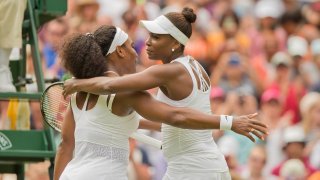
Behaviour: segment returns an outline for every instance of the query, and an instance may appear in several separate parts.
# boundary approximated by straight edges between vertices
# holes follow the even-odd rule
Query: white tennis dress
[[[177,128],[166,124],[162,124],[163,142],[162,148],[165,156],[168,162],[168,165],[166,173],[163,179],[168,180],[227,180],[231,179],[227,165],[223,155],[218,149],[216,144],[212,136],[212,130],[194,130]],[[205,113],[211,114],[210,102],[209,98],[210,86],[205,80],[201,72],[201,66],[189,56],[185,56],[174,60],[173,62],[181,63],[188,71],[192,79],[193,85],[193,89],[190,95],[184,99],[176,101],[170,99],[159,89],[157,96],[158,100],[176,107],[188,107],[193,108]],[[198,89],[197,82],[193,70],[195,71],[200,80],[200,89]],[[189,60],[193,61],[195,68],[189,64]]]
[[[71,101],[71,105],[76,125],[75,132],[75,150],[73,159],[70,161],[61,175],[60,180],[127,180],[127,171],[129,159],[129,136],[138,128],[139,118],[136,112],[124,117],[122,117],[112,114],[112,104],[115,94],[110,95],[100,95],[95,106],[91,110],[78,109],[76,102],[76,96],[72,96]],[[88,99],[88,95],[87,97],[83,107],[86,107]],[[109,96],[110,100],[108,102],[107,100]]]

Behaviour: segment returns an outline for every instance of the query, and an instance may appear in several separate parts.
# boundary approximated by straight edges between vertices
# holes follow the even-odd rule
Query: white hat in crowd
[[[280,52],[275,53],[272,57],[271,59],[271,63],[275,66],[277,66],[281,64],[288,66],[290,66],[292,64],[292,60],[290,56],[287,53],[279,51]]]
[[[296,125],[294,126],[290,126],[286,128],[285,129],[283,133],[283,141],[285,145],[289,143],[298,142],[305,142],[306,138],[303,128],[300,126]]]
[[[320,94],[316,92],[309,92],[308,94],[304,95],[300,102],[300,111],[302,115],[303,115],[309,112],[309,111],[314,105],[318,103],[319,105],[320,101]]]
[[[287,45],[288,49],[288,53],[292,56],[302,56],[302,57],[306,55],[308,50],[308,44],[307,40],[302,37],[298,36],[291,36],[288,38]]]
[[[284,11],[284,7],[282,2],[278,0],[261,0],[257,2],[255,8],[255,14],[257,18],[263,18],[267,17],[278,18],[282,15]]]

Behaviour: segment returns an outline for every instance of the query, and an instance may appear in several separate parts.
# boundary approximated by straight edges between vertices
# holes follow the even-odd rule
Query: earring
[[[172,52],[176,51],[174,50],[176,49],[172,48]]]

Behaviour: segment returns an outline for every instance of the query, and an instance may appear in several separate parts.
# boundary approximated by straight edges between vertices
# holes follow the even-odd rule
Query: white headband
[[[117,46],[120,46],[125,43],[128,38],[128,34],[118,27],[116,27],[116,31],[117,30],[114,38],[108,51],[106,55],[113,53],[116,49]]]
[[[141,21],[142,25],[151,32],[157,34],[169,34],[179,42],[184,45],[186,45],[186,44],[189,39],[186,35],[179,30],[168,18],[163,15],[159,16],[159,17],[152,21]]]

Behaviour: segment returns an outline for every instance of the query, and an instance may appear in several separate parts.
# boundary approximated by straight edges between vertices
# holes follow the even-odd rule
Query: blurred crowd
[[[212,88],[210,95],[213,114],[219,114],[240,115],[258,112],[260,120],[269,126],[269,134],[264,141],[253,143],[248,139],[231,132],[213,131],[213,136],[219,147],[225,156],[233,179],[257,180],[270,179],[280,179],[313,180],[320,179],[320,23],[320,1],[316,0],[119,0],[115,1],[107,0],[68,0],[68,10],[66,15],[51,21],[43,26],[39,32],[39,41],[44,74],[46,78],[54,78],[63,79],[66,73],[61,66],[58,53],[60,43],[68,34],[93,32],[97,27],[107,24],[119,26],[128,33],[135,43],[135,48],[139,56],[137,63],[139,72],[161,61],[150,61],[145,51],[145,42],[149,35],[139,24],[139,20],[147,19],[151,20],[162,14],[172,11],[180,11],[186,6],[193,8],[197,15],[191,38],[185,47],[185,54],[191,55],[203,65],[210,76]],[[152,148],[131,140],[131,148],[129,173],[130,180],[160,180],[166,169],[166,162],[160,150]],[[31,107],[31,126],[35,129],[44,128],[37,104]],[[28,77],[34,78],[31,56],[28,56]],[[145,131],[149,135],[161,139],[161,133]],[[36,88],[29,86],[29,92]],[[150,90],[151,94],[156,91]]]

